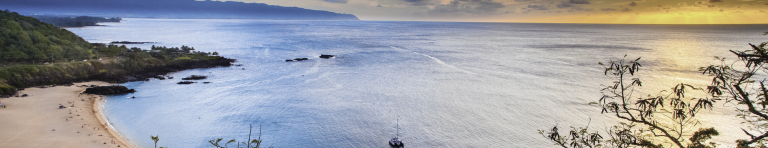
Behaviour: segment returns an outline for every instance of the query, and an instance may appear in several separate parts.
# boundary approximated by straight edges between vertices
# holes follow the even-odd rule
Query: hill
[[[177,0],[57,0],[53,1],[47,0],[0,0],[0,9],[9,9],[24,14],[40,14],[73,15],[108,16],[117,17],[166,18],[197,19],[251,19],[274,20],[359,20],[356,16],[349,14],[343,14],[318,10],[313,10],[295,7],[286,7],[263,4],[264,3],[249,3],[226,1],[227,2],[215,1]]]
[[[34,18],[20,15],[17,13],[6,10],[0,12],[0,42],[0,58],[0,62],[5,63],[18,63],[45,62],[88,59],[93,54],[90,52],[91,44],[83,39],[67,30],[55,26],[50,24],[44,23]]]
[[[183,46],[179,48],[175,47],[153,47],[151,51],[138,48],[127,48],[126,46],[108,45],[97,43],[89,43],[73,33],[30,17],[24,16],[6,10],[0,12],[0,54],[0,97],[6,97],[15,94],[18,88],[52,85],[67,84],[84,81],[99,80],[113,83],[117,82],[142,81],[152,78],[159,78],[167,73],[196,68],[206,68],[222,66],[230,66],[234,60],[220,57],[217,52],[210,53],[197,51],[192,47]],[[97,58],[93,53],[99,53]]]

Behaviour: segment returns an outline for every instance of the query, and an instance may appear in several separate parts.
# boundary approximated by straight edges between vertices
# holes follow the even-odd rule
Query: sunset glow
[[[245,2],[267,3],[272,5],[291,6],[353,14],[364,20],[432,21],[479,22],[515,22],[538,23],[592,23],[625,24],[767,24],[768,19],[764,19],[768,14],[768,1],[764,0],[294,0],[290,1],[278,0],[238,0]]]

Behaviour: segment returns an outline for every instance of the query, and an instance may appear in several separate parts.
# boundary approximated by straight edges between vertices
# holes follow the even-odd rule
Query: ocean
[[[727,50],[749,50],[748,43],[762,43],[768,38],[762,35],[768,25],[630,25],[584,24],[476,23],[452,22],[331,21],[200,20],[189,19],[148,19],[126,18],[120,23],[104,23],[100,26],[67,29],[91,42],[107,43],[113,41],[158,42],[149,44],[127,46],[148,49],[153,45],[170,47],[191,46],[198,51],[219,53],[225,57],[237,59],[238,66],[189,70],[169,74],[176,79],[123,83],[139,92],[131,94],[109,96],[103,109],[111,125],[132,144],[141,147],[153,147],[154,143],[149,136],[159,135],[158,147],[213,147],[207,141],[223,137],[222,144],[231,139],[243,142],[248,140],[249,125],[253,125],[253,139],[261,132],[262,145],[280,147],[389,147],[387,141],[398,134],[407,147],[554,147],[553,143],[536,131],[549,129],[556,125],[565,131],[570,126],[580,127],[589,125],[590,130],[602,132],[619,121],[610,115],[600,114],[600,107],[588,104],[601,98],[600,89],[615,80],[602,74],[604,69],[598,62],[641,57],[642,68],[638,75],[644,82],[636,96],[655,95],[680,83],[688,83],[700,86],[708,85],[711,78],[699,73],[697,68],[717,63],[715,56],[737,59]],[[717,104],[715,110],[702,114],[702,126],[714,126],[722,133],[714,141],[731,145],[736,138],[746,138],[739,128],[745,127],[734,115],[733,104]],[[180,79],[192,75],[207,75],[209,84],[177,85]],[[284,60],[309,57],[308,61],[288,62]],[[338,55],[330,59],[318,58],[322,54]]]

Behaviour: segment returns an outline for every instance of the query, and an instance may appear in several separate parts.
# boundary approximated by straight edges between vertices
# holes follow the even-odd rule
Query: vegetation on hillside
[[[152,74],[162,74],[176,70],[180,70],[192,68],[209,67],[216,65],[227,65],[231,59],[222,58],[215,53],[196,52],[193,47],[183,46],[181,48],[153,47],[151,51],[138,48],[128,48],[124,45],[120,46],[97,43],[89,43],[71,32],[37,20],[31,17],[22,16],[17,13],[6,11],[0,11],[0,33],[0,68],[0,96],[6,96],[14,94],[17,88],[22,88],[41,85],[65,84],[80,81],[85,81],[94,79],[115,82],[125,82],[118,77],[129,75],[135,78],[137,73]]]
[[[112,18],[98,17],[84,16],[72,17],[60,16],[38,15],[34,15],[30,17],[33,17],[43,22],[51,24],[58,27],[77,27],[94,26],[98,26],[97,22],[98,23],[105,22],[119,22],[123,19],[121,18]]]
[[[17,13],[5,10],[0,12],[0,54],[0,63],[6,64],[9,63],[28,63],[37,62],[41,63],[46,62],[77,60],[89,59],[92,55],[91,50],[91,44],[87,42],[83,39],[67,30],[40,21],[34,18],[20,15]]]

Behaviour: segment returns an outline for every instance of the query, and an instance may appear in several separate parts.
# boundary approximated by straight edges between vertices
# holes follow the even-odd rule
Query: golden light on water
[[[700,12],[693,11],[689,12],[667,13],[627,13],[605,14],[587,14],[571,15],[555,16],[536,18],[522,19],[517,21],[537,23],[578,23],[601,24],[768,24],[768,19],[764,19],[768,14],[756,11],[740,12]],[[514,20],[504,20],[507,21],[516,21]]]
[[[645,53],[642,58],[641,63],[645,64],[645,71],[640,74],[640,78],[644,83],[640,90],[644,95],[639,97],[645,97],[645,95],[666,95],[672,93],[672,88],[681,83],[689,84],[700,88],[704,88],[711,83],[711,77],[698,71],[698,68],[718,63],[712,56],[722,53],[715,53],[701,52],[705,49],[710,48],[708,43],[701,43],[701,40],[696,39],[696,34],[684,31],[678,31],[674,29],[670,29],[668,34],[662,38],[650,41],[653,46],[653,51]],[[712,110],[701,111],[696,117],[697,121],[695,124],[691,124],[689,129],[694,129],[714,127],[720,132],[720,136],[715,136],[712,141],[720,144],[731,145],[735,145],[734,139],[743,139],[748,138],[742,133],[740,128],[745,126],[741,124],[743,120],[735,116],[737,113],[733,104],[723,102],[719,102]],[[709,97],[704,90],[689,90],[686,94],[686,99],[701,98]],[[662,117],[662,125],[675,125],[672,119],[666,119]],[[695,131],[691,131],[683,135],[691,135]],[[666,18],[658,18],[661,20]],[[666,140],[662,138],[658,140]],[[663,90],[667,92],[660,92]]]

